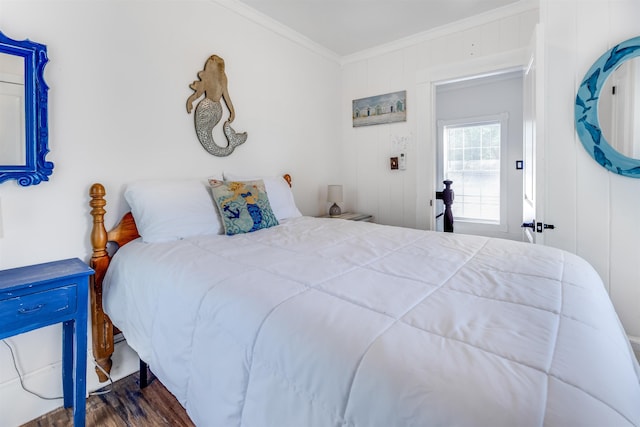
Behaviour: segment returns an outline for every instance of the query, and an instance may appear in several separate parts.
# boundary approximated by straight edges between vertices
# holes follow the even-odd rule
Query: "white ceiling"
[[[347,55],[391,42],[449,24],[488,11],[517,2],[519,0],[239,0],[243,3],[303,35],[322,46],[341,56]]]

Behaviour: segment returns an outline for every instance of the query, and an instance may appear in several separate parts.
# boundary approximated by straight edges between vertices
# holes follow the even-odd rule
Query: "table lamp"
[[[343,198],[342,185],[328,185],[328,192],[327,201],[334,204],[330,207],[329,214],[332,217],[341,215],[341,209],[336,202],[342,202]]]

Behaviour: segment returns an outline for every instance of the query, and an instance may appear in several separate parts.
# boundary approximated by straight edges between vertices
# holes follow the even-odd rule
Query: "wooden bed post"
[[[102,305],[102,285],[105,273],[109,263],[109,256],[107,252],[107,232],[104,225],[104,218],[106,201],[104,197],[106,193],[103,184],[93,184],[90,190],[90,198],[91,214],[93,218],[93,226],[91,234],[91,240],[93,251],[89,266],[95,270],[90,283],[90,289],[92,324],[93,354],[97,364],[107,373],[111,371],[112,363],[111,356],[114,350],[113,343],[113,326],[108,316],[104,313]],[[107,381],[108,377],[103,371],[96,367],[96,371],[100,382]]]

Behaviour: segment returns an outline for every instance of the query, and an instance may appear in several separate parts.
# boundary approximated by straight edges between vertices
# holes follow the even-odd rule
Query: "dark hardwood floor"
[[[87,406],[86,427],[117,427],[130,427],[163,426],[194,427],[185,410],[170,392],[151,374],[149,378],[149,385],[141,390],[139,386],[139,374],[135,373],[114,383],[113,389],[109,394],[90,396],[87,400]],[[21,427],[65,427],[73,425],[73,419],[72,408],[60,408],[25,424]]]

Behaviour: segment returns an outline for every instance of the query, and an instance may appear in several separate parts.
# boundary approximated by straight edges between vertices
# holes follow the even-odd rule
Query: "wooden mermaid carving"
[[[224,60],[215,54],[207,59],[203,70],[197,73],[198,79],[188,86],[195,91],[187,100],[187,112],[191,113],[195,101],[203,95],[203,99],[197,104],[195,112],[195,127],[198,138],[203,147],[211,154],[222,157],[230,155],[236,147],[244,143],[247,138],[247,132],[238,133],[229,125],[235,118],[235,111],[228,92]],[[223,125],[223,131],[228,142],[227,146],[223,147],[216,144],[213,138],[213,129],[219,122],[222,116],[221,98],[223,99],[230,113],[229,119]]]

